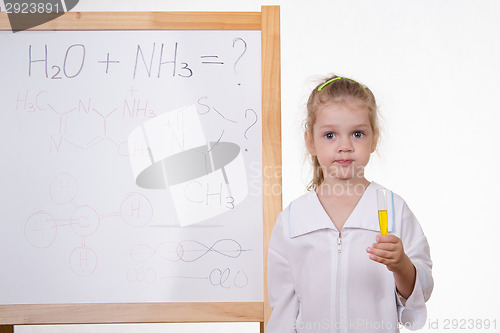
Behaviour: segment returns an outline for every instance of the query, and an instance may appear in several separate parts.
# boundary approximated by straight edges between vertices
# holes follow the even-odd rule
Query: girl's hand
[[[408,268],[408,264],[412,264],[410,260],[405,254],[402,242],[397,236],[393,235],[376,235],[376,243],[373,244],[372,247],[367,248],[367,252],[370,253],[369,258],[374,261],[381,263],[387,266],[388,269],[393,272],[399,272],[404,270]]]
[[[402,242],[396,235],[377,235],[376,242],[372,247],[369,247],[365,250],[370,254],[369,258],[374,261],[384,264],[389,270],[393,272],[398,292],[406,299],[412,294],[415,283],[416,275],[416,271],[414,266],[409,257],[405,254]]]

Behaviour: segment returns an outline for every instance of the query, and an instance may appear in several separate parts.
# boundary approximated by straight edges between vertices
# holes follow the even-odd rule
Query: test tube
[[[380,231],[381,235],[387,235],[388,233],[388,220],[387,203],[386,190],[384,189],[378,189],[377,192],[377,200],[378,212]]]

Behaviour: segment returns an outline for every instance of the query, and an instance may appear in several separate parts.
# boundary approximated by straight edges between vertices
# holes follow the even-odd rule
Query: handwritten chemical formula
[[[132,79],[143,78],[189,78],[195,76],[202,71],[200,66],[230,66],[236,75],[238,65],[247,50],[247,43],[242,37],[235,37],[232,42],[233,54],[225,57],[218,54],[202,54],[198,56],[189,55],[185,56],[190,62],[181,61],[180,54],[186,54],[179,49],[183,46],[177,41],[172,43],[154,42],[148,45],[142,44],[137,45],[134,52],[130,51],[128,55],[121,54],[115,58],[110,51],[101,51],[102,58],[89,56],[89,47],[84,44],[71,44],[63,51],[64,55],[52,53],[50,45],[46,44],[39,46],[28,45],[28,77],[37,76],[52,80],[73,79],[86,73],[84,71],[100,72],[106,75],[112,75],[118,71],[123,71],[130,74]]]

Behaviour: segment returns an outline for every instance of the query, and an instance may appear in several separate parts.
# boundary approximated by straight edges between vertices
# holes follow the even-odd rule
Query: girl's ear
[[[374,136],[371,149],[371,153],[375,152],[376,148],[378,143],[379,135],[375,135],[377,136]]]
[[[312,156],[316,156],[316,152],[314,144],[314,141],[312,133],[311,134],[309,130],[306,130],[304,134],[304,138],[305,140],[306,146],[309,152]]]

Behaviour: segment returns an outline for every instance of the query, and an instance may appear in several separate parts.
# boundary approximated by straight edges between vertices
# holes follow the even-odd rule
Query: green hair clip
[[[331,79],[322,84],[317,90],[319,92],[321,92],[321,90],[331,83],[335,81],[343,79],[344,77],[337,77],[332,79]],[[355,80],[349,78],[344,78],[346,79],[348,79],[359,84],[365,89],[366,89],[366,86],[360,83]]]

